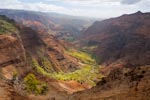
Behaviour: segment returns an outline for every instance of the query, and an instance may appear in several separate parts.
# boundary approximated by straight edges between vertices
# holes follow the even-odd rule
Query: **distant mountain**
[[[82,51],[77,50],[64,40],[58,39],[60,31],[65,36],[64,32],[68,29],[63,29],[65,21],[69,25],[72,21],[72,17],[64,15],[58,15],[54,13],[51,17],[45,13],[14,10],[1,10],[2,15],[0,15],[0,99],[5,100],[50,100],[48,99],[57,100],[107,100],[105,99],[114,100],[149,100],[150,90],[150,28],[149,30],[150,22],[150,13],[145,13],[139,12],[132,14],[95,22],[92,26],[87,29],[82,31],[83,33],[77,36],[79,40],[74,42],[79,47],[95,56],[101,65],[98,65],[94,59],[88,54]],[[65,26],[70,29],[74,23],[80,24],[77,20],[70,25]],[[64,16],[68,19],[65,20],[60,19]],[[11,17],[20,23],[15,22]],[[59,17],[52,18],[57,15]],[[50,34],[54,32],[54,36]],[[6,15],[10,17],[10,18],[6,17]],[[67,36],[71,34],[67,33]]]
[[[105,65],[120,64],[117,66],[135,66],[146,65],[150,64],[150,27],[149,29],[150,23],[150,13],[143,13],[139,11],[139,12],[132,14],[128,15],[126,14],[119,17],[96,22],[83,33],[78,44],[79,46],[88,51],[92,51],[97,58],[98,62]]]
[[[48,13],[38,12],[30,11],[18,10],[0,9],[0,13],[1,15],[5,15],[10,18],[15,20],[16,21],[25,25],[31,27],[36,30],[48,32],[49,34],[53,34],[54,36],[68,40],[70,40],[80,35],[81,31],[89,26],[93,23],[94,19],[87,18],[81,17],[77,17],[68,15],[53,13]]]

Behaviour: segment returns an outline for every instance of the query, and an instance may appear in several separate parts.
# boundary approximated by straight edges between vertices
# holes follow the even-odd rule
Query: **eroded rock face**
[[[46,44],[47,52],[47,53],[50,58],[52,62],[55,67],[54,69],[57,71],[61,71],[68,72],[74,71],[80,68],[81,66],[76,58],[73,57],[68,55],[66,52],[70,45],[61,40],[59,40],[56,38],[52,36],[46,34],[46,33],[44,34],[43,34],[42,38],[45,44]]]
[[[0,100],[32,100],[28,98],[28,97],[20,95],[20,94],[16,92],[13,86],[7,84],[9,83],[4,80],[0,79]]]
[[[1,67],[6,66],[8,64],[14,63],[21,62],[22,59],[23,61],[23,56],[24,56],[22,51],[23,51],[22,45],[18,39],[16,37],[4,35],[1,35],[0,38],[0,59],[1,59],[0,63]]]
[[[24,93],[24,89],[22,85],[23,83],[23,78],[26,74],[31,73],[36,73],[37,77],[41,80],[42,80],[44,76],[37,72],[37,70],[33,68],[33,64],[32,59],[36,59],[38,66],[38,67],[42,67],[43,69],[47,71],[46,67],[50,65],[50,66],[54,69],[50,71],[57,72],[69,72],[74,71],[79,68],[79,65],[77,59],[64,53],[66,49],[64,46],[65,41],[60,41],[47,33],[38,32],[28,27],[18,24],[13,21],[13,23],[11,23],[9,19],[4,16],[0,16],[0,20],[4,21],[7,23],[9,23],[17,29],[16,33],[12,32],[6,28],[7,31],[4,32],[10,32],[9,34],[0,32],[0,84],[1,82],[0,86],[0,100],[6,100],[8,99],[19,100],[21,99],[28,100],[27,95],[26,97],[22,96]],[[0,30],[3,31],[4,27],[0,27]],[[73,84],[71,83],[67,83],[69,90],[70,88],[68,84]],[[46,77],[44,81],[45,81],[50,78]],[[61,92],[57,90],[53,90],[57,92]],[[5,84],[7,85],[3,87],[4,83]],[[80,85],[79,83],[80,87],[82,87],[81,83]],[[48,83],[49,85],[53,83]],[[73,91],[76,90],[77,89],[73,89]],[[45,61],[43,63],[42,59],[43,60]],[[49,65],[48,61],[49,62],[51,63]],[[4,96],[2,95],[5,94]]]
[[[28,27],[26,27],[20,24],[18,24],[13,21],[13,23],[11,23],[9,19],[4,16],[3,16],[2,20],[6,21],[6,23],[9,23],[16,28],[17,31],[18,29],[18,33],[12,33],[8,34],[6,33],[2,35],[0,35],[0,60],[0,67],[5,67],[10,65],[18,67],[20,72],[21,67],[23,66],[25,67],[26,66],[25,70],[29,70],[23,72],[27,72],[25,73],[32,71],[33,61],[34,58],[39,65],[39,67],[43,67],[46,71],[51,72],[61,72],[59,71],[68,72],[74,71],[77,69],[81,68],[81,66],[78,60],[75,58],[66,53],[67,49],[66,47],[70,45],[66,43],[62,40],[59,40],[55,37],[49,34],[44,31],[38,31],[38,32]],[[23,68],[22,68],[22,70],[25,69]],[[8,32],[10,31],[8,30],[7,30]]]
[[[51,65],[52,69],[52,71],[61,72],[59,71],[68,72],[75,71],[75,70],[80,68],[81,67],[79,63],[76,58],[72,57],[65,53],[67,49],[65,47],[70,45],[66,43],[62,40],[59,40],[56,38],[52,36],[47,33],[43,32],[37,32],[34,30],[30,28],[22,26],[20,26],[20,32],[19,34],[23,44],[24,48],[25,48],[26,56],[29,56],[36,59],[39,64],[39,65],[44,66],[49,66],[47,65],[42,65],[42,59],[46,59]],[[30,63],[31,59],[31,57],[29,60]]]
[[[7,79],[11,79],[13,76],[13,74],[18,72],[16,68],[16,67],[20,67],[25,65],[25,56],[24,52],[25,52],[21,42],[18,37],[13,36],[9,35],[0,35],[0,68],[3,74]]]
[[[23,82],[23,77],[27,75],[28,73],[32,73],[36,74],[39,79],[45,81],[50,78],[45,76],[45,80],[43,80],[44,76],[34,68],[33,67],[33,59],[36,59],[37,65],[42,68],[48,73],[47,68],[49,65],[54,69],[50,71],[57,72],[69,72],[74,71],[79,68],[79,65],[81,67],[78,60],[70,55],[64,52],[68,49],[64,46],[65,42],[62,40],[60,41],[56,38],[48,34],[49,33],[38,32],[28,27],[18,24],[13,21],[13,23],[10,23],[9,19],[7,17],[3,16],[0,20],[7,22],[5,23],[9,23],[17,29],[16,33],[9,30],[5,31],[6,32],[10,32],[9,34],[0,32],[0,81],[1,83],[2,81],[2,85],[0,84],[0,91],[5,91],[1,93],[0,94],[5,94],[6,91],[6,95],[4,97],[0,95],[0,99],[4,100],[11,99],[18,100],[23,99],[28,100],[26,97],[22,96],[24,93],[24,88],[22,85],[24,81]],[[1,88],[4,83],[5,85],[6,83],[6,88]],[[76,82],[77,85],[81,85],[79,86],[82,87],[82,85]],[[67,83],[69,90],[70,88],[68,84],[73,84],[71,83]],[[61,92],[58,90],[53,90],[56,92]],[[73,91],[78,91],[75,89],[73,89]],[[0,27],[1,32],[2,30],[2,27]],[[48,83],[48,85],[52,84],[53,83]],[[67,42],[66,45],[68,45]],[[84,89],[84,88],[85,87],[81,88]]]

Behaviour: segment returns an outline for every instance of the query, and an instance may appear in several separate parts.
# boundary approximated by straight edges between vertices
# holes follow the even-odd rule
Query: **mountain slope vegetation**
[[[9,84],[14,93],[19,96],[22,94],[30,95],[28,94],[40,95],[47,94],[47,93],[52,84],[56,82],[58,85],[52,86],[56,88],[58,86],[62,88],[62,86],[58,83],[65,84],[71,81],[75,84],[79,85],[82,90],[86,88],[92,88],[90,87],[95,86],[96,82],[101,79],[102,75],[99,72],[99,70],[97,66],[94,61],[94,59],[84,53],[81,53],[85,55],[86,55],[86,59],[81,56],[82,59],[78,58],[70,54],[76,52],[77,55],[79,51],[75,50],[73,47],[69,47],[74,51],[68,51],[69,45],[62,40],[59,40],[56,38],[47,33],[41,32],[37,32],[34,30],[30,28],[23,25],[19,24],[12,20],[11,20],[5,16],[0,16],[0,20],[2,23],[0,29],[0,30],[4,30],[0,33],[0,60],[1,58],[0,65],[1,74],[2,79],[0,79],[1,81],[5,81],[6,80],[5,84]],[[94,62],[89,63],[86,63],[82,61],[84,59],[88,61],[89,59]],[[78,91],[75,87],[74,89],[67,91]],[[51,81],[47,83],[47,80],[51,80]],[[64,87],[64,90],[62,89],[62,91],[66,91]],[[69,89],[73,87],[72,85],[72,87],[68,87]],[[54,90],[58,92],[60,91],[58,90]],[[12,94],[9,92],[8,90],[8,94]],[[86,87],[85,86],[86,83]]]
[[[68,31],[72,34],[76,34],[69,31],[75,28],[83,28],[82,25],[86,23],[83,22],[79,23],[70,16],[53,14],[49,15],[39,12],[34,12],[18,10],[4,10],[0,10],[0,14],[5,14],[0,16],[0,99],[5,100],[127,100],[149,100],[150,94],[150,71],[149,67],[150,51],[150,34],[149,32],[150,14],[139,12],[128,15],[123,15],[119,17],[96,22],[81,34],[78,41],[73,42],[78,48],[77,49],[71,44],[59,38],[58,33],[55,37],[52,32],[61,32]],[[5,15],[11,18],[14,18],[17,22],[4,16]],[[68,27],[67,31],[64,27]]]
[[[14,22],[13,20],[8,19],[4,16],[0,16],[0,20],[1,18],[0,23],[0,30],[1,28],[0,32],[1,34],[14,33],[18,30],[12,25]],[[7,20],[8,21],[10,22],[8,24]],[[5,21],[6,19],[7,21]]]

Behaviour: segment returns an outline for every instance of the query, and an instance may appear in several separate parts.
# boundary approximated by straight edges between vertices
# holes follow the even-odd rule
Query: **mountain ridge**
[[[148,28],[150,20],[149,21],[150,15],[150,13],[139,13],[139,12],[129,15],[124,15],[119,17],[96,22],[84,32],[82,37],[80,41],[79,39],[79,43],[81,43],[81,47],[87,46],[92,47],[96,47],[92,50],[91,51],[95,53],[101,63],[106,64],[106,65],[109,64],[109,65],[116,61],[116,65],[118,61],[118,63],[124,63],[121,65],[126,66],[133,66],[144,65],[149,64],[149,45],[150,37],[149,28]],[[141,57],[136,57],[139,55]],[[145,60],[141,59],[144,58],[145,58]]]
[[[85,28],[86,28],[93,23],[94,20],[92,19],[76,17],[67,15],[63,15],[55,13],[50,13],[38,12],[22,10],[16,10],[4,9],[0,9],[0,13],[1,15],[5,15],[10,18],[13,19],[18,22],[26,26],[32,27],[35,30],[42,30],[49,33],[49,34],[53,34],[54,36],[59,37],[63,39],[66,39],[75,38],[81,33],[80,31]]]

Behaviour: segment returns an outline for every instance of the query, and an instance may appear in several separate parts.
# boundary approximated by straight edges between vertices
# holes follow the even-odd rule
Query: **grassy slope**
[[[17,30],[14,24],[14,21],[9,19],[4,16],[0,15],[0,35],[4,35],[14,33],[18,32],[17,31]]]
[[[69,55],[74,57],[80,60],[82,63],[91,65],[95,65],[96,63],[96,61],[91,57],[92,56],[84,52],[72,50],[68,50],[66,53],[70,54]]]
[[[46,76],[59,80],[68,81],[72,80],[82,83],[87,83],[93,86],[95,85],[95,81],[96,82],[102,78],[103,77],[100,73],[99,75],[99,70],[97,66],[96,65],[96,61],[89,55],[83,52],[79,51],[71,50],[69,50],[64,53],[66,53],[70,54],[69,55],[74,57],[81,61],[83,64],[82,68],[73,72],[66,73],[62,72],[57,73],[55,72],[47,72],[49,71],[45,70],[45,67],[52,67],[46,64],[48,63],[45,60],[43,64],[41,67],[38,62],[34,59],[32,59],[32,63],[35,70],[36,69],[37,72],[45,76]]]

